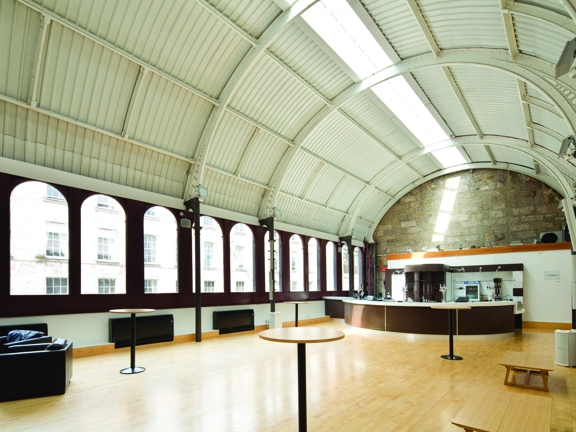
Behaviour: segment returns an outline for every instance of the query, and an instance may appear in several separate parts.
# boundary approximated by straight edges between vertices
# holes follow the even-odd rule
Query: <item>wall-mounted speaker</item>
[[[186,228],[191,228],[192,223],[190,219],[181,219],[180,222],[181,227]]]

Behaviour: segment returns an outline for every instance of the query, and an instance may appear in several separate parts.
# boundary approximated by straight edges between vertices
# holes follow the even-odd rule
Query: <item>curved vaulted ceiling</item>
[[[555,79],[555,66],[566,43],[576,36],[576,10],[568,0],[501,1],[497,0],[347,0],[394,64],[361,80],[301,17],[317,0],[168,0],[164,1],[66,0],[1,0],[0,15],[0,168],[22,163],[89,178],[97,188],[104,182],[148,194],[152,203],[157,196],[171,197],[182,203],[198,195],[199,184],[209,190],[202,211],[258,221],[280,208],[282,225],[330,237],[351,235],[369,239],[384,213],[409,190],[440,175],[465,169],[486,168],[511,170],[538,178],[569,199],[575,198],[576,172],[573,159],[558,158],[562,140],[576,131],[576,81],[568,74]],[[374,86],[402,74],[450,138],[425,147],[373,92]],[[466,163],[446,168],[431,154],[438,149],[457,147]]]

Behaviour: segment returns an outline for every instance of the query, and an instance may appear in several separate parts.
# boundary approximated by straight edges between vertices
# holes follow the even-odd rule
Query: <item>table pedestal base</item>
[[[461,360],[464,358],[459,356],[449,354],[447,355],[441,355],[441,358],[449,360]]]
[[[144,367],[126,367],[128,368],[121,369],[120,372],[122,374],[135,374],[143,372],[146,370]]]

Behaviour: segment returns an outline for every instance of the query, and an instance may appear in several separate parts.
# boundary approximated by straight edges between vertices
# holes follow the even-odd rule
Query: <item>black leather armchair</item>
[[[0,354],[0,369],[3,373],[3,377],[0,381],[0,401],[6,401],[20,399],[64,394],[72,376],[73,368],[73,349],[72,342],[67,342],[59,349],[47,349],[53,344],[28,344],[13,346],[6,353]]]
[[[32,339],[21,343],[5,344],[4,352],[0,353],[0,369],[2,373],[2,379],[0,379],[0,402],[19,399],[64,394],[72,376],[73,368],[73,347],[71,342],[57,339],[54,343],[33,343],[37,339]],[[20,328],[24,326],[0,327],[0,335],[5,334],[11,329]]]

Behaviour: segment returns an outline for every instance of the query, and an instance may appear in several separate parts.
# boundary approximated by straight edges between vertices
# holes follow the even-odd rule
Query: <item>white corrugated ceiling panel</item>
[[[119,134],[122,130],[123,120],[130,100],[131,86],[125,84],[135,82],[138,71],[137,65],[75,32],[52,21],[42,71],[43,78],[39,83],[39,106],[70,118]]]
[[[250,215],[257,215],[261,199],[265,192],[263,188],[257,186],[209,169],[205,171],[203,186],[208,187],[209,195],[204,202],[206,205]]]
[[[380,0],[364,0],[363,4],[400,58],[404,59],[422,54],[429,53],[429,49],[425,39],[421,32],[415,27],[417,23],[405,0],[388,0],[384,2]]]
[[[210,165],[234,174],[246,149],[258,128],[236,116],[228,112],[223,115],[220,125],[216,131],[207,156],[207,163]]]
[[[237,25],[252,36],[258,39],[266,29],[283,11],[271,0],[261,0],[257,1],[251,0],[207,0],[214,6]]]
[[[347,212],[359,193],[361,193],[366,186],[362,184],[355,179],[350,177],[347,177],[333,189],[333,193],[328,202],[327,203],[328,207],[344,212]]]
[[[353,172],[367,182],[382,169],[381,168],[396,160],[388,151],[338,113],[332,113],[329,118],[308,137],[303,144],[305,148],[323,159],[343,168],[346,172]]]
[[[352,80],[345,74],[319,46],[315,43],[295,24],[291,23],[274,42],[269,48],[271,52],[288,66],[325,97],[328,99],[332,99],[353,84]]]
[[[108,0],[103,1],[43,1],[44,6],[71,22],[141,60],[159,68],[178,79],[209,94],[218,95],[238,63],[249,48],[249,44],[228,27],[216,15],[197,3],[184,0],[169,0],[160,2],[152,0],[133,2]],[[214,46],[218,46],[221,55],[212,55]]]
[[[79,126],[34,112],[30,112],[7,103],[0,103],[0,115],[14,119],[14,123],[9,125],[5,121],[0,129],[0,135],[3,139],[1,156],[22,161],[132,187],[140,188],[171,196],[181,196],[189,163],[145,149],[118,139],[89,130]],[[27,129],[23,126],[30,121]],[[6,139],[11,135],[15,139]]]
[[[562,142],[548,134],[535,129],[533,130],[534,136],[534,140],[537,145],[542,147],[550,151],[550,157],[556,158]]]
[[[11,1],[0,1],[0,51],[3,59],[0,63],[0,94],[22,101],[26,101],[30,93],[30,80],[36,44],[40,26],[40,15],[21,4]]]
[[[510,75],[490,68],[455,66],[451,69],[456,82],[462,91],[465,99],[482,132],[486,135],[497,135],[513,137],[527,140],[525,123],[521,108],[521,103],[515,78]]]
[[[314,177],[315,171],[318,167],[319,161],[305,152],[299,151],[294,156],[286,171],[281,187],[282,192],[288,193],[290,195],[301,197],[303,192],[311,177]]]
[[[277,203],[277,207],[281,210],[282,214],[280,222],[312,229],[331,234],[336,234],[344,216],[341,212],[325,209],[319,206],[296,199],[288,195],[283,194],[279,194]]]
[[[310,118],[326,105],[322,101],[288,72],[268,57],[262,57],[253,67],[251,72],[239,86],[230,104],[232,108],[289,139],[293,139],[296,135],[306,124]]]
[[[552,26],[539,20],[516,14],[513,15],[517,45],[521,53],[541,58],[555,65],[561,55],[564,43],[575,37],[571,32],[562,30],[557,27]],[[564,42],[559,44],[559,40]]]
[[[449,79],[441,68],[428,68],[424,71],[418,71],[412,74],[426,95],[450,129],[454,136],[474,135],[476,133],[473,127],[457,97],[454,90],[449,83]],[[455,90],[460,92],[460,88]]]
[[[406,166],[402,166],[402,167],[394,171],[391,175],[387,176],[384,180],[378,183],[377,187],[392,196],[396,197],[396,193],[397,194],[404,189],[406,185],[414,182],[419,181],[420,177],[412,170]]]
[[[513,150],[509,148],[503,147],[492,146],[491,149],[496,159],[500,162],[506,162],[511,164],[529,168],[529,169],[533,169],[533,159],[529,156],[523,153],[518,152]]]
[[[549,129],[563,136],[564,137],[570,135],[570,131],[566,123],[563,118],[545,109],[539,107],[535,105],[529,105],[530,111],[530,116],[533,123],[544,126]]]
[[[129,135],[140,141],[175,153],[183,156],[192,157],[213,107],[212,103],[155,74],[150,74],[143,84],[141,92],[134,109]]]
[[[470,158],[473,163],[484,162],[492,162],[489,155],[485,148],[485,145],[482,145],[479,139],[478,144],[470,145],[465,145],[461,147],[464,151]]]
[[[423,176],[426,176],[435,172],[441,169],[441,166],[434,156],[430,154],[427,154],[420,157],[410,161],[407,165]]]
[[[390,157],[396,159],[419,147],[398,125],[375,101],[376,96],[369,90],[356,96],[342,106],[342,111],[356,122],[378,140],[380,141],[385,148],[391,150],[388,152]]]
[[[307,199],[322,205],[328,205],[330,198],[334,192],[338,193],[340,183],[345,181],[349,176],[327,165],[325,165],[319,173],[316,179],[312,184],[306,196]],[[360,185],[363,184],[359,182]]]
[[[530,0],[525,2],[528,3],[540,6],[546,9],[548,9],[564,15],[565,16],[570,16],[559,0]]]
[[[506,48],[506,42],[499,4],[495,1],[457,0],[418,0],[419,8],[430,29],[435,40],[440,49],[453,49],[474,47],[493,48]]]
[[[244,158],[245,163],[239,172],[240,175],[261,184],[268,184],[275,170],[283,156],[290,146],[267,132],[261,131],[254,140],[252,145],[248,148]]]
[[[546,96],[539,90],[530,84],[528,83],[524,83],[525,85],[526,92],[527,96],[535,98],[540,100],[549,104],[551,104],[551,103],[550,99]],[[553,109],[557,109],[554,106]]]

